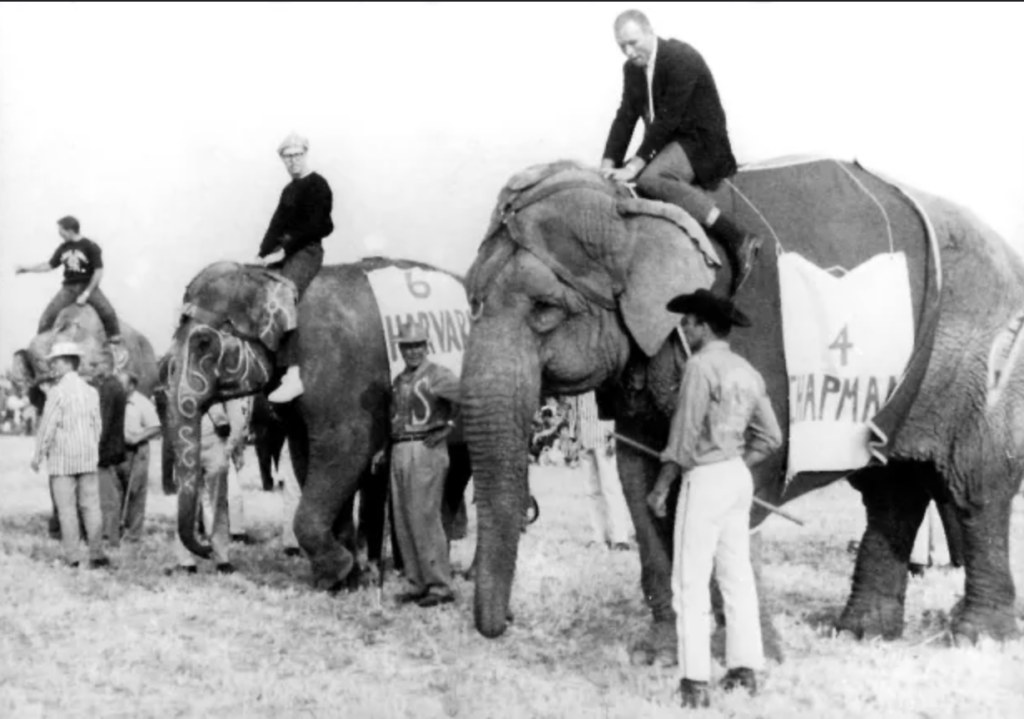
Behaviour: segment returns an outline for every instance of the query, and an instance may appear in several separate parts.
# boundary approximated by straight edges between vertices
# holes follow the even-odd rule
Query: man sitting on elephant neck
[[[656,36],[647,17],[637,10],[628,10],[618,15],[614,25],[616,40],[626,57],[622,100],[609,132],[601,165],[602,175],[621,182],[636,181],[637,189],[643,196],[676,204],[705,227],[722,245],[728,256],[732,273],[731,294],[735,295],[751,271],[753,259],[760,246],[760,239],[743,231],[715,205],[713,199],[700,188],[712,190],[725,178],[735,173],[737,168],[727,131],[725,115],[713,77],[702,56],[691,46],[674,39],[664,40]],[[643,141],[635,155],[619,169],[631,140],[636,124],[642,118],[646,126]]]
[[[324,254],[322,239],[331,234],[334,228],[331,216],[333,197],[327,181],[319,174],[308,169],[307,158],[309,143],[305,137],[292,133],[279,145],[278,152],[292,180],[283,190],[277,207],[259,250],[258,259],[269,268],[276,270],[296,284],[297,303],[322,267]],[[274,403],[289,402],[303,393],[304,389],[299,372],[296,330],[292,329],[285,337],[278,354],[278,367],[288,368],[279,387],[267,397]]]
[[[72,216],[66,216],[58,220],[58,232],[62,241],[49,260],[35,265],[21,265],[16,270],[16,274],[48,272],[60,266],[64,266],[63,286],[45,309],[38,324],[38,333],[41,334],[51,329],[60,311],[73,303],[92,305],[102,322],[113,357],[116,368],[122,368],[127,362],[127,353],[123,347],[118,316],[99,286],[104,273],[101,247],[80,234],[80,222]]]
[[[421,324],[409,324],[400,331],[398,341],[405,368],[395,379],[392,393],[390,485],[396,536],[411,590],[397,596],[400,604],[415,602],[423,608],[454,602],[448,543],[442,520],[442,503],[449,462],[447,439],[454,425],[454,416],[461,398],[458,378],[449,370],[426,359],[428,334]],[[374,471],[382,463],[386,449],[381,449],[373,459]]]
[[[727,690],[740,686],[756,693],[755,670],[763,669],[764,657],[756,585],[750,557],[749,524],[754,482],[750,470],[782,445],[782,434],[760,374],[744,359],[733,353],[725,340],[733,326],[750,326],[750,320],[729,301],[703,289],[692,294],[678,296],[667,304],[668,311],[682,313],[682,331],[693,353],[686,363],[657,482],[647,501],[654,515],[664,519],[669,491],[681,474],[683,481],[676,506],[672,579],[674,608],[677,615],[678,653],[682,676],[680,687],[684,707],[709,706],[707,687],[711,669],[709,639],[710,594],[709,583],[714,568],[721,589],[727,618],[726,662],[729,669],[721,684]]]

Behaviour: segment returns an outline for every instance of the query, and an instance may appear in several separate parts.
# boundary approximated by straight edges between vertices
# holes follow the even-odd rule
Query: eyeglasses
[[[284,154],[281,156],[284,161],[287,161],[299,159],[305,156],[305,151],[300,153],[288,154]]]

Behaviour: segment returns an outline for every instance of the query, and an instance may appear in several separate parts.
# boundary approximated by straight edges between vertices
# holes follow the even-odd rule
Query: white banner
[[[839,278],[795,253],[783,253],[778,261],[785,355],[789,378],[790,426],[788,478],[801,471],[842,471],[865,467],[871,459],[868,442],[871,435],[870,422],[892,394],[908,364],[914,345],[914,322],[906,258],[903,253],[879,254]]]
[[[457,376],[461,376],[462,357],[470,326],[468,302],[464,287],[457,279],[446,273],[418,268],[403,269],[393,266],[368,272],[367,276],[380,310],[382,325],[388,349],[389,365],[392,381],[404,368],[397,341],[401,327],[411,321],[422,324],[428,331],[428,356],[430,360],[453,371]]]

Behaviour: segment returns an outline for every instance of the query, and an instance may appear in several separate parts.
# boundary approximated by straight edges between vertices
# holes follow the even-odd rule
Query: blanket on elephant
[[[791,459],[800,459],[786,472],[789,478],[799,471],[853,470],[873,460],[887,462],[890,444],[916,395],[931,355],[938,313],[941,273],[935,233],[927,212],[911,192],[865,170],[857,164],[819,158],[796,158],[769,164],[745,166],[716,193],[716,200],[746,227],[766,239],[756,269],[735,301],[754,319],[754,327],[733,333],[733,345],[740,353],[757,359],[780,417],[789,417]],[[873,263],[888,262],[891,267],[857,288],[862,300],[858,308],[856,294],[843,301],[846,322],[834,323],[835,335],[826,341],[817,337],[818,369],[849,361],[852,350],[851,328],[856,321],[861,341],[875,332],[874,353],[886,351],[876,338],[898,325],[895,334],[904,336],[890,347],[891,356],[879,358],[874,370],[867,369],[856,424],[864,428],[861,450],[842,459],[825,453],[808,454],[807,443],[823,437],[812,430],[802,436],[796,425],[830,418],[820,411],[826,382],[838,401],[855,385],[843,382],[838,371],[819,371],[815,377],[790,366],[785,350],[783,298],[793,287],[782,288],[782,281],[793,282],[792,261],[797,257],[802,265],[854,277]],[[819,295],[815,311],[824,312],[826,301]],[[813,295],[803,295],[804,302],[815,302]],[[800,316],[794,309],[791,320]],[[893,316],[885,317],[887,307]]]
[[[409,265],[400,267],[393,265],[371,269],[365,271],[380,311],[380,318],[388,350],[388,358],[392,381],[404,368],[397,341],[401,328],[411,322],[420,324],[428,330],[428,358],[461,376],[462,358],[470,326],[470,314],[465,289],[461,281],[449,273],[420,266]]]

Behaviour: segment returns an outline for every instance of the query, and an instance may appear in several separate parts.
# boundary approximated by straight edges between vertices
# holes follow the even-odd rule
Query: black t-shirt
[[[334,230],[331,215],[333,200],[332,192],[326,180],[315,171],[306,176],[291,182],[283,189],[279,203],[260,248],[259,256],[266,256],[281,248],[289,256],[306,246],[319,242]],[[290,239],[284,240],[286,234]]]
[[[65,241],[59,246],[50,259],[50,266],[54,268],[64,264],[64,277],[63,284],[86,284],[91,281],[95,270],[103,267],[101,248],[95,243],[84,237],[77,240]]]

